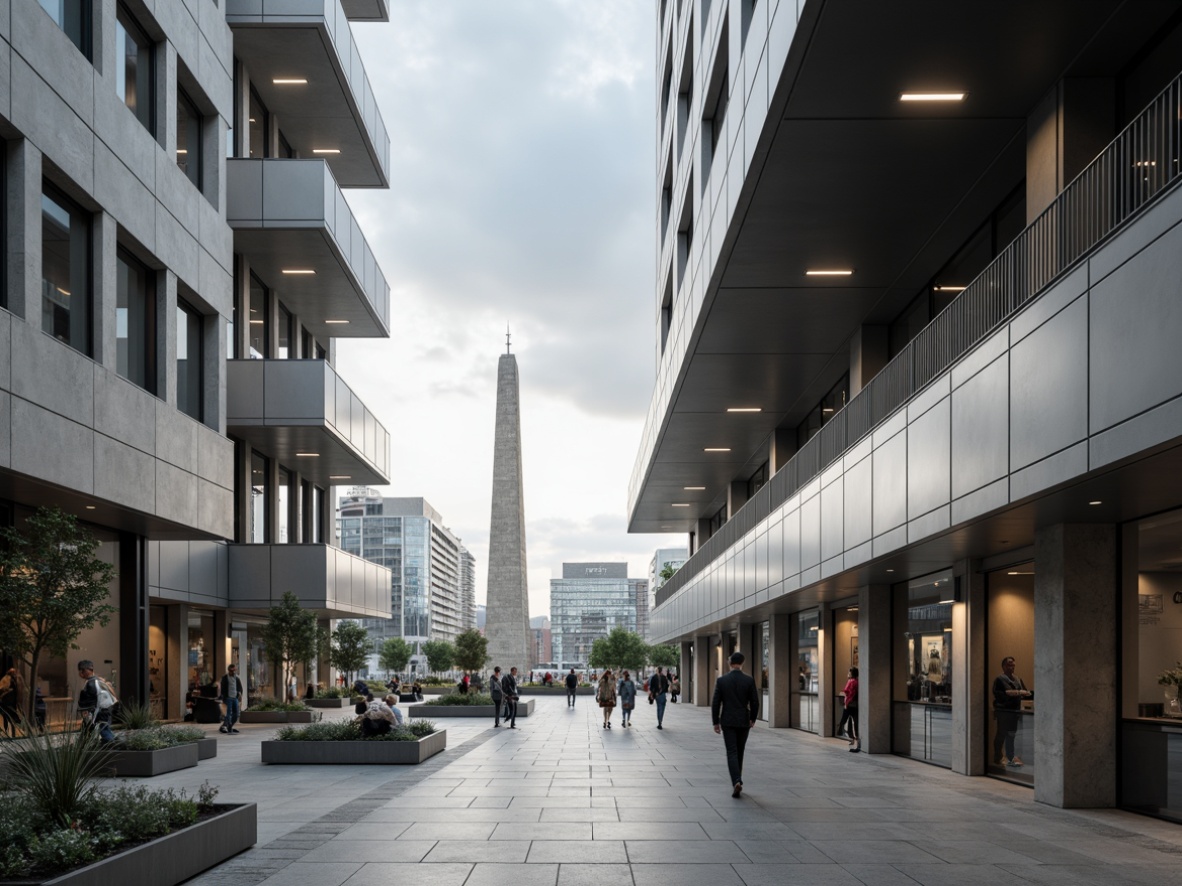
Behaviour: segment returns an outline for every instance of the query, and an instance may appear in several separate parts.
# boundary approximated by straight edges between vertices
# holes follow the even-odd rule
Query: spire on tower
[[[507,323],[506,332],[506,353],[511,353],[510,345],[511,337],[509,325]]]

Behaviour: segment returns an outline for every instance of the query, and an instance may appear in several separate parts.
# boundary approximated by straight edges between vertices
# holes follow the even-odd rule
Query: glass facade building
[[[553,659],[561,667],[586,665],[593,642],[618,627],[643,634],[648,622],[648,580],[627,577],[627,563],[564,563],[562,579],[550,579],[551,638]]]

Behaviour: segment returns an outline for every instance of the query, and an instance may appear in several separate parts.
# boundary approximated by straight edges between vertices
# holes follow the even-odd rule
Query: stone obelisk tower
[[[499,359],[498,370],[491,518],[488,565],[486,633],[488,639],[489,667],[500,666],[505,674],[514,665],[524,674],[531,667],[526,546],[525,540],[518,369],[515,357],[509,350],[509,337],[507,333],[507,350]]]

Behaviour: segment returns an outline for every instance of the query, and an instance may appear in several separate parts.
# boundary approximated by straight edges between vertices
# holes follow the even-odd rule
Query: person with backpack
[[[115,737],[111,729],[112,710],[117,702],[117,698],[111,685],[95,674],[93,660],[80,660],[78,664],[78,674],[84,684],[79,696],[78,707],[85,726],[95,730],[104,744],[114,741]]]

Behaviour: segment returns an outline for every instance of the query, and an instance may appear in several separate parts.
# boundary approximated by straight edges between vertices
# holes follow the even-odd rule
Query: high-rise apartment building
[[[415,646],[416,656],[421,643],[431,639],[453,641],[463,629],[464,611],[462,579],[464,556],[471,558],[458,539],[443,523],[442,516],[423,498],[383,497],[372,489],[356,489],[341,499],[338,520],[342,550],[390,569],[390,618],[363,621],[376,645],[390,637],[402,637]]]
[[[769,725],[832,734],[838,714],[834,702],[850,666],[860,666],[863,748],[1033,785],[1032,799],[1059,806],[1120,806],[1182,820],[1182,801],[1160,788],[1182,772],[1171,757],[1159,677],[1179,659],[1179,548],[1182,544],[1182,313],[1177,283],[1182,272],[1182,20],[1177,3],[1061,0],[1019,4],[753,0],[687,0],[657,3],[656,290],[652,301],[658,377],[629,492],[631,532],[685,531],[692,556],[656,594],[653,639],[681,643],[683,688],[702,705],[730,650],[741,648],[765,692]],[[1005,693],[1010,668],[1033,694]]]
[[[667,579],[662,574],[666,569],[678,570],[685,562],[689,556],[687,548],[660,548],[656,550],[649,566],[649,577],[650,611],[656,607],[656,594]]]
[[[608,634],[617,627],[644,635],[648,626],[648,579],[628,578],[628,564],[621,562],[599,563],[564,563],[562,579],[550,579],[550,607],[552,659],[561,668],[586,666],[593,641]]]
[[[477,624],[475,557],[461,544],[459,552],[458,565],[461,618],[461,632],[476,629]]]
[[[8,76],[0,87],[0,158],[6,190],[0,331],[0,523],[18,525],[39,505],[57,505],[87,523],[120,573],[109,597],[120,613],[108,627],[84,631],[73,657],[94,659],[125,700],[151,701],[160,716],[175,718],[234,661],[251,695],[275,694],[279,684],[259,634],[269,608],[289,590],[321,618],[381,616],[389,611],[389,574],[332,545],[331,488],[341,483],[387,483],[388,433],[333,368],[340,338],[388,336],[389,288],[347,202],[345,189],[388,187],[389,139],[351,32],[356,22],[388,20],[386,0],[292,0],[146,3],[109,0],[5,3],[0,30]],[[55,657],[40,669],[40,688],[52,699],[78,696],[72,664]],[[300,678],[327,677],[324,664]]]

